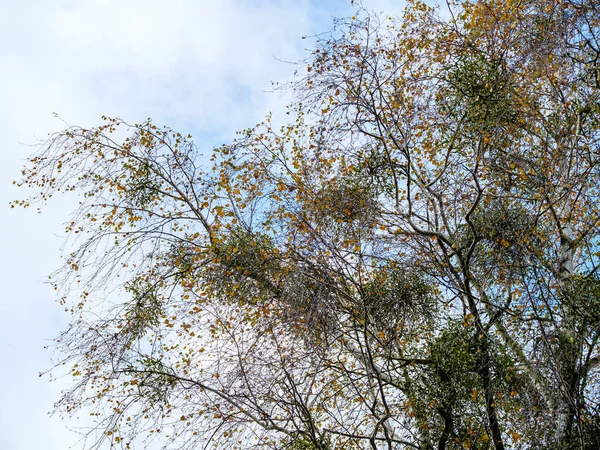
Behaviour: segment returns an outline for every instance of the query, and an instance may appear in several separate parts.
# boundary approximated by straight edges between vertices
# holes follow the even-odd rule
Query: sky
[[[286,98],[271,90],[271,82],[292,81],[295,66],[282,61],[298,61],[308,56],[309,40],[301,37],[331,30],[332,17],[353,15],[351,0],[28,0],[0,0],[0,153],[0,232],[3,256],[0,260],[0,281],[5,290],[0,299],[0,450],[61,450],[83,448],[78,435],[70,430],[83,422],[49,415],[65,381],[49,382],[49,377],[37,375],[51,367],[52,350],[43,348],[67,326],[68,316],[55,300],[54,292],[43,280],[59,266],[64,225],[72,205],[68,199],[56,199],[39,214],[32,210],[11,210],[7,203],[27,193],[12,186],[26,158],[36,150],[32,145],[67,124],[89,126],[99,125],[101,115],[118,116],[132,123],[151,117],[156,124],[169,126],[183,134],[191,133],[200,149],[230,141],[235,131],[258,123],[271,111],[277,119],[285,114]],[[362,0],[368,10],[399,16],[402,2],[391,0]]]

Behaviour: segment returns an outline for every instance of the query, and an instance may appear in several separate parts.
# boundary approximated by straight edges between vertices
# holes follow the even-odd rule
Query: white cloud
[[[0,400],[0,448],[10,450],[42,448],[46,450],[65,450],[78,439],[55,420],[45,416],[59,396],[57,385],[49,385],[46,378],[38,378],[37,373],[49,367],[51,354],[41,348],[65,327],[66,316],[53,300],[53,292],[41,282],[59,263],[61,225],[69,209],[69,201],[57,200],[41,216],[29,211],[8,211],[8,201],[24,194],[11,187],[10,181],[18,177],[21,163],[33,150],[18,143],[31,143],[63,125],[51,115],[55,111],[68,122],[87,126],[97,124],[102,114],[118,115],[130,121],[139,121],[149,117],[187,133],[192,132],[200,144],[210,145],[231,136],[234,130],[254,124],[272,109],[282,112],[285,99],[264,93],[271,88],[270,81],[291,79],[294,68],[275,59],[294,61],[303,58],[306,43],[301,36],[329,29],[331,15],[350,13],[349,0],[322,2],[317,0],[113,0],[23,0],[0,2],[0,57],[3,65],[0,74],[0,147],[2,154],[0,169],[0,234],[3,238],[1,268],[3,298],[0,302]],[[370,9],[377,10],[384,0],[364,2]]]

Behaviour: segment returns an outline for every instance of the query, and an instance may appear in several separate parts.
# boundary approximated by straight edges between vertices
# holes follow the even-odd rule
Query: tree
[[[595,449],[600,445],[598,341],[600,324],[599,231],[600,10],[591,0],[474,0],[448,3],[443,17],[437,9],[412,1],[401,19],[361,16],[338,20],[331,36],[318,41],[301,79],[294,84],[293,122],[278,129],[269,119],[240,133],[234,143],[215,149],[209,163],[188,137],[148,121],[133,126],[112,117],[94,129],[72,127],[51,137],[25,167],[21,184],[38,188],[38,196],[12,204],[26,206],[66,191],[78,191],[82,202],[66,228],[76,242],[53,281],[73,319],[69,328],[57,341],[75,381],[58,406],[67,412],[88,408],[98,424],[90,448],[103,443],[131,449],[136,441],[160,434],[172,448],[376,449],[539,448]],[[123,297],[106,296],[101,288],[121,279]]]

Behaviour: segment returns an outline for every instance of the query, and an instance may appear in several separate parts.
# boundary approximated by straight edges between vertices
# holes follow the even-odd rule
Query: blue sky
[[[284,116],[285,97],[270,92],[270,82],[291,80],[295,67],[278,60],[297,61],[305,57],[310,42],[301,37],[330,29],[333,16],[351,15],[350,0],[172,0],[168,1],[140,0],[0,0],[0,102],[0,148],[2,152],[0,205],[3,258],[0,273],[4,290],[0,304],[0,448],[7,450],[82,448],[77,436],[65,427],[86,423],[46,415],[59,396],[61,381],[52,383],[37,374],[51,366],[52,352],[43,348],[66,327],[67,316],[55,301],[52,289],[43,283],[48,274],[59,266],[63,224],[71,207],[68,200],[56,199],[41,215],[32,210],[9,210],[8,201],[24,195],[10,184],[18,175],[23,161],[34,149],[28,146],[64,125],[52,115],[54,111],[70,124],[91,126],[99,123],[101,114],[118,116],[135,123],[151,116],[157,124],[166,124],[183,133],[191,133],[200,147],[227,141],[236,130],[255,124],[271,111],[276,118]],[[390,0],[363,0],[365,8],[399,15],[402,2]]]

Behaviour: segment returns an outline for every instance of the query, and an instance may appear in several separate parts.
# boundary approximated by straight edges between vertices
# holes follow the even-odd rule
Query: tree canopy
[[[320,37],[291,88],[294,98],[287,124],[279,128],[270,117],[204,157],[190,137],[148,121],[133,125],[111,117],[95,128],[70,127],[50,137],[30,160],[19,184],[36,188],[35,197],[14,202],[13,207],[44,203],[58,193],[77,191],[80,204],[66,226],[72,249],[52,281],[72,318],[68,329],[56,341],[73,382],[56,407],[67,413],[89,411],[96,428],[86,441],[87,447],[144,448],[152,438],[169,448],[329,450],[338,449],[596,449],[600,447],[599,333],[600,329],[599,217],[600,155],[600,6],[593,0],[470,0],[433,7],[411,0],[401,18],[365,14],[338,20],[332,34]],[[104,288],[118,285],[118,294]]]

